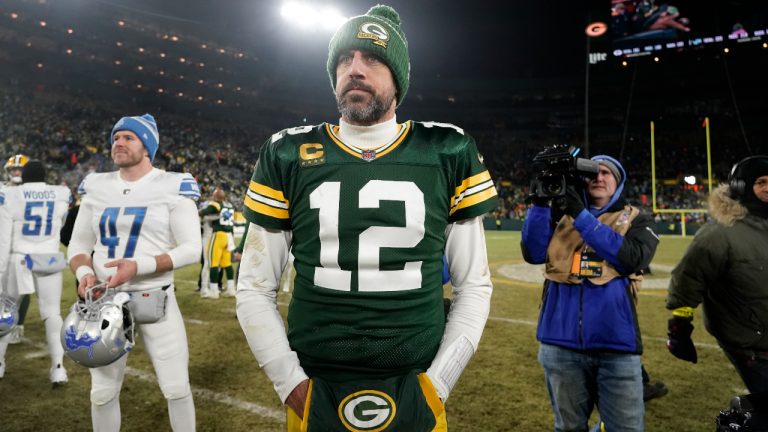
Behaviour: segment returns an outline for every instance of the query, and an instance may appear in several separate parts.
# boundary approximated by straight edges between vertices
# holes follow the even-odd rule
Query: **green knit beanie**
[[[397,102],[398,106],[404,99],[409,86],[409,79],[410,65],[407,40],[400,27],[401,21],[398,13],[391,6],[381,5],[375,5],[364,15],[356,16],[349,19],[336,31],[329,44],[329,53],[327,63],[327,70],[335,93],[336,87],[336,68],[339,56],[341,52],[352,49],[364,50],[372,53],[383,59],[393,74],[397,89]]]

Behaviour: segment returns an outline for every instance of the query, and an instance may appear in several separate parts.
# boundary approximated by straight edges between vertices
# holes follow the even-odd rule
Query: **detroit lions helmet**
[[[6,294],[0,291],[0,338],[11,332],[18,322],[18,317],[17,301]]]
[[[134,341],[134,323],[132,315],[126,304],[130,299],[129,294],[122,292],[115,293],[115,289],[107,289],[106,284],[102,283],[91,288],[87,291],[85,301],[76,301],[63,323],[61,331],[61,342],[66,354],[77,363],[90,368],[104,366],[112,363],[133,349]],[[106,292],[98,299],[93,298],[97,292]]]

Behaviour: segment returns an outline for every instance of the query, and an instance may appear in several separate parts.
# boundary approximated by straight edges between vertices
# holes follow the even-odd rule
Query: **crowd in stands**
[[[108,135],[114,122],[125,113],[115,107],[89,100],[66,98],[49,93],[31,94],[4,90],[0,95],[0,151],[4,159],[20,152],[50,164],[51,181],[67,185],[74,190],[86,174],[114,169],[109,154]],[[173,171],[190,172],[197,178],[203,197],[209,197],[216,186],[222,185],[230,191],[229,199],[239,208],[261,145],[274,132],[288,126],[275,124],[237,124],[225,125],[212,119],[192,118],[166,113],[156,113],[161,134],[161,144],[155,163],[157,167]],[[530,161],[544,147],[553,144],[549,138],[533,133],[523,134],[489,124],[483,130],[467,130],[474,137],[497,186],[500,198],[498,209],[490,217],[497,218],[524,219],[526,212],[530,181],[536,173],[531,171]],[[700,183],[707,177],[706,148],[699,141],[698,132],[689,133],[677,132],[665,137],[666,145],[657,148],[657,179],[656,202],[660,209],[706,208],[706,187]],[[625,194],[631,203],[652,209],[652,198],[649,139],[638,137],[620,151],[610,142],[593,144],[592,154],[604,153],[619,156],[629,171]],[[725,178],[732,163],[740,158],[725,145],[715,148],[713,171],[716,181]],[[683,177],[695,172],[699,186],[694,188],[684,186]],[[657,220],[679,221],[679,214],[657,214]],[[706,214],[692,213],[686,216],[688,221],[702,221]],[[572,145],[584,145],[576,141]]]
[[[109,133],[115,121],[127,113],[84,100],[73,101],[53,95],[31,95],[5,92],[0,95],[0,151],[4,160],[12,155],[21,153],[43,161],[50,166],[49,173],[51,182],[68,185],[73,191],[89,172],[102,172],[114,169],[110,156]],[[155,162],[156,167],[172,171],[191,172],[197,179],[204,197],[208,197],[217,186],[222,185],[230,191],[229,200],[239,204],[251,175],[260,143],[270,136],[271,131],[254,127],[249,129],[235,126],[224,127],[220,125],[165,114],[158,116],[161,135],[160,147]]]

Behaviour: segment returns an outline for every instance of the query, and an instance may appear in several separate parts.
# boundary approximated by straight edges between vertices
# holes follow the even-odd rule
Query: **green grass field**
[[[447,403],[449,426],[451,431],[545,431],[553,429],[553,419],[540,366],[536,359],[538,344],[534,336],[541,292],[540,269],[523,263],[519,249],[519,233],[488,231],[487,237],[494,287],[491,312],[479,350],[469,365]],[[177,296],[186,321],[191,353],[190,374],[196,404],[198,431],[284,431],[284,410],[271,386],[250,352],[235,316],[235,299],[201,300],[195,292],[198,267],[194,266],[177,271]],[[736,372],[704,329],[699,310],[695,320],[694,340],[698,346],[699,363],[695,365],[673,358],[665,348],[667,312],[664,307],[665,287],[669,272],[684,251],[690,239],[664,237],[652,266],[653,275],[648,278],[638,306],[645,345],[644,363],[653,379],[665,381],[670,390],[669,395],[646,404],[646,431],[713,431],[714,418],[735,394],[746,392]],[[52,389],[48,377],[49,359],[46,352],[43,328],[34,298],[25,325],[26,341],[8,348],[6,376],[0,382],[0,431],[90,431],[89,375],[87,370],[65,359],[70,381],[66,387]],[[155,380],[153,371],[140,341],[131,356],[121,396],[123,431],[170,431],[165,402]],[[66,270],[61,314],[66,314],[74,299],[73,276]],[[290,294],[280,292],[280,308],[284,313]]]

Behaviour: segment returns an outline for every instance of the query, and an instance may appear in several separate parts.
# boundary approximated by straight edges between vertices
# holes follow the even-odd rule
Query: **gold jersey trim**
[[[398,124],[399,132],[397,137],[389,143],[372,149],[361,149],[344,143],[338,136],[339,126],[326,123],[325,128],[328,135],[339,147],[347,153],[360,159],[367,160],[362,156],[366,152],[373,152],[375,155],[374,160],[385,155],[392,151],[402,143],[409,132],[412,129],[411,120],[404,123]]]

